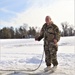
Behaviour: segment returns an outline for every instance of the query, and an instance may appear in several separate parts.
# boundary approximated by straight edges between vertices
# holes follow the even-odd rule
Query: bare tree
[[[68,36],[68,23],[66,22],[62,23],[61,23],[63,31],[63,36]]]

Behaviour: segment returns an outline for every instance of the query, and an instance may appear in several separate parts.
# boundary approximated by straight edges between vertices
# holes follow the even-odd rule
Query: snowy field
[[[43,61],[41,66],[38,70],[33,72],[19,71],[4,71],[7,70],[23,70],[32,69],[32,70],[38,67],[39,64],[41,60],[43,52],[43,40],[39,41],[41,42],[36,41],[33,39],[4,39],[6,40],[0,39],[0,75],[75,75],[75,53],[74,55],[75,49],[75,37],[61,37],[61,39],[58,44],[59,45],[58,52],[58,60],[59,64],[57,69],[54,73],[50,74],[49,73],[47,74],[43,74],[41,71],[46,67],[44,59],[45,59],[45,57],[44,55]]]

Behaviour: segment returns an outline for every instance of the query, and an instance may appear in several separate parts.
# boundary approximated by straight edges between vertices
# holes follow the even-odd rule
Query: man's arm
[[[44,24],[40,32],[39,36],[36,36],[35,39],[36,40],[40,41],[44,36]]]
[[[55,37],[54,38],[55,42],[58,42],[60,39],[60,32],[58,27],[56,27],[55,30]]]

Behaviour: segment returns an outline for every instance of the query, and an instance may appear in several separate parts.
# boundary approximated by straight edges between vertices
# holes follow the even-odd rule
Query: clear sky
[[[30,26],[35,26],[42,27],[42,26],[45,22],[45,16],[47,16],[47,15],[51,16],[53,22],[57,25],[58,25],[59,28],[61,28],[61,23],[66,21],[70,24],[74,25],[74,0],[0,0],[0,28],[5,27],[3,26],[11,27],[9,26],[17,27],[23,25],[25,23],[29,25]]]

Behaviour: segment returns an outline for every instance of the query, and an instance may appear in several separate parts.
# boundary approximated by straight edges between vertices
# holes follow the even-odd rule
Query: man
[[[48,16],[46,16],[45,20],[46,22],[43,26],[40,33],[38,37],[35,37],[35,40],[40,41],[43,37],[44,39],[44,44],[45,58],[46,66],[47,66],[44,70],[46,71],[51,70],[55,70],[56,69],[58,64],[57,57],[58,46],[57,43],[60,39],[60,33],[58,27],[52,22],[50,17]],[[51,69],[51,64],[53,64],[53,66]]]

